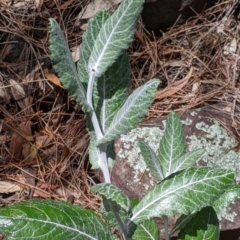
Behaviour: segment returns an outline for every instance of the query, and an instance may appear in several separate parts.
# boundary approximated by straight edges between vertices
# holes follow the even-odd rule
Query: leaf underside
[[[86,30],[82,38],[82,42],[80,46],[80,58],[77,64],[78,74],[79,78],[87,90],[88,78],[89,80],[88,69],[88,62],[96,39],[98,35],[100,30],[106,21],[110,16],[108,12],[104,10],[100,10],[102,11],[97,12],[95,16],[88,21],[88,25]],[[98,149],[96,146],[96,135],[93,128],[90,116],[87,113],[86,119],[87,125],[87,129],[89,133],[90,137],[89,152],[89,160],[91,164],[92,169],[99,169],[99,154]],[[115,155],[112,150],[114,143],[110,143],[107,149],[107,155],[113,159],[115,159]],[[100,99],[93,95],[93,105],[97,105],[98,100]],[[97,78],[94,84],[94,88],[97,89]],[[102,107],[98,106],[100,108]]]
[[[90,210],[86,210],[77,206],[69,204],[65,202],[48,200],[33,200],[23,203],[19,203],[0,209],[0,232],[6,234],[9,239],[13,239],[20,240],[18,239],[30,240],[34,239],[39,240],[51,239],[52,240],[68,239],[79,240],[85,240],[114,239],[114,238],[108,225],[104,223]]]
[[[95,77],[100,77],[115,61],[122,51],[128,48],[129,44],[132,40],[136,23],[136,21],[140,14],[144,0],[123,0],[118,8],[110,18],[106,22],[100,31],[96,41],[93,48],[92,53],[89,60],[88,68]]]
[[[168,115],[166,123],[166,130],[165,130],[163,138],[161,140],[159,149],[158,153],[159,163],[161,164],[164,176],[165,177],[175,172],[175,168],[182,163],[179,160],[181,156],[183,156],[186,152],[186,148],[185,141],[180,120],[177,114],[173,112],[172,112]]]
[[[131,205],[129,198],[119,189],[115,186],[109,183],[103,183],[95,185],[90,189],[95,193],[97,193],[104,196],[105,198],[113,201],[117,203],[120,207],[122,209],[127,212],[129,212]]]
[[[114,140],[114,139],[127,131],[132,129],[136,127],[143,117],[148,111],[148,109],[152,103],[155,92],[160,82],[158,79],[152,79],[146,83],[142,86],[136,89],[128,98],[122,106],[115,115],[111,123],[104,136],[98,143],[99,144],[105,143]]]
[[[190,167],[200,159],[205,152],[207,150],[203,149],[196,149],[183,155],[176,161],[172,163],[172,171],[177,172],[179,171]]]
[[[163,174],[161,167],[161,165],[158,160],[157,156],[155,153],[148,144],[141,140],[139,140],[139,145],[141,152],[142,155],[144,160],[152,175],[158,179],[159,181],[163,180],[164,177]]]
[[[123,105],[127,98],[129,94],[129,86],[131,81],[130,74],[130,64],[128,56],[126,54],[122,54],[108,70],[99,78],[95,80],[94,88],[93,93],[93,101],[94,109],[101,124],[102,131],[105,133],[119,108]]]
[[[172,216],[177,213],[184,214],[189,214],[199,210],[206,206],[212,205],[215,200],[227,189],[232,182],[234,177],[233,173],[227,170],[219,169],[214,169],[207,167],[201,167],[199,168],[190,168],[177,173],[164,180],[152,188],[143,198],[140,202],[133,210],[133,214],[131,220],[137,223],[142,220],[148,219],[152,217],[157,217],[165,215],[168,216]]]
[[[80,80],[79,81],[77,70],[67,43],[66,42],[63,34],[58,24],[55,19],[49,18],[50,28],[50,44],[49,48],[51,52],[50,58],[51,58],[55,71],[57,72],[63,85],[68,91],[71,96],[80,104],[82,105],[84,111],[90,111],[90,107],[87,103],[85,90]]]
[[[106,21],[110,16],[110,15],[107,11],[103,10],[102,10],[98,12],[97,12],[95,16],[89,19],[87,28],[82,38],[82,42],[80,46],[80,58],[77,64],[78,74],[79,74],[79,78],[83,84],[84,82],[85,86],[88,82],[89,77],[88,70],[88,62],[94,45],[95,41],[96,40],[100,30]]]

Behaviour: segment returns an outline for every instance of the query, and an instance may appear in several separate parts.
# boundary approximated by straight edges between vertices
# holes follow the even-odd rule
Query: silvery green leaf
[[[122,106],[115,115],[109,127],[105,133],[105,136],[97,143],[100,144],[105,143],[113,140],[120,135],[131,129],[135,128],[140,121],[147,112],[153,100],[156,89],[160,82],[157,78],[149,81],[142,86],[136,89],[128,98]]]
[[[129,198],[119,189],[115,186],[109,183],[100,183],[102,184],[97,184],[95,185],[91,188],[92,192],[102,195],[107,199],[109,199],[117,203],[121,208],[121,209],[127,211],[125,212],[129,212],[131,208],[131,204]]]
[[[28,202],[19,203],[9,206],[0,209],[0,232],[6,234],[9,239],[16,239],[33,240],[31,239],[42,240],[49,239],[54,240],[65,239],[84,240],[115,239],[109,226],[100,219],[93,211],[84,209],[78,206],[61,201],[45,200],[33,200]]]
[[[207,150],[203,149],[197,149],[190,152],[188,152],[172,163],[172,172],[176,172],[184,169],[187,168],[191,167],[194,163],[200,159],[205,152]]]
[[[159,240],[159,229],[156,224],[154,220],[152,219],[148,219],[150,220],[145,220],[141,222],[137,225],[137,229],[135,230],[134,234],[131,239],[134,240],[140,240],[138,239],[145,240]]]
[[[102,127],[102,131],[105,132],[119,108],[123,105],[127,98],[129,94],[129,86],[131,81],[130,74],[130,63],[127,55],[122,53],[116,61],[100,78],[95,80],[93,95],[94,108]]]
[[[205,207],[198,212],[194,214],[190,222],[185,225],[185,226],[180,232],[177,239],[180,240],[191,240],[195,239],[210,240],[218,240],[220,236],[219,224],[216,212],[214,210],[212,207]]]
[[[148,144],[141,140],[138,141],[141,152],[142,155],[144,160],[152,175],[158,179],[160,181],[164,178],[160,163],[159,162],[157,157],[155,153]]]
[[[228,204],[234,203],[235,200],[239,198],[240,198],[240,186],[238,184],[234,184],[228,188],[219,198],[214,201],[213,206],[215,210],[218,213],[222,213],[220,212],[225,209],[230,205]]]
[[[163,138],[161,139],[160,146],[158,152],[158,156],[160,164],[161,164],[164,176],[165,177],[175,172],[176,171],[172,168],[178,166],[179,162],[179,158],[183,156],[186,152],[186,148],[185,141],[180,120],[177,114],[173,112],[172,112],[167,116],[166,126]]]
[[[190,214],[199,210],[204,207],[212,204],[229,186],[233,182],[234,174],[228,170],[219,169],[215,169],[207,167],[201,167],[199,168],[190,168],[174,174],[170,176],[153,187],[143,198],[140,202],[133,210],[133,214],[130,220],[136,223],[136,224],[143,220],[153,217],[160,217],[164,215],[168,216],[172,216],[177,213],[184,214]]]
[[[123,50],[127,48],[133,37],[136,21],[140,14],[144,0],[123,0],[118,8],[110,18],[109,18],[101,29],[98,36],[93,48],[88,64],[88,69],[94,76],[99,77],[112,65]]]
[[[77,66],[79,77],[82,83],[88,83],[88,77],[89,79],[88,72],[88,63],[91,53],[92,52],[95,40],[96,40],[100,30],[106,21],[110,16],[110,15],[107,11],[104,10],[98,11],[94,17],[89,19],[87,28],[85,32],[82,37],[82,42],[80,46],[80,58],[78,62]]]
[[[88,111],[91,109],[87,103],[85,90],[80,80],[79,81],[77,70],[67,43],[66,42],[63,34],[58,24],[55,19],[49,18],[50,28],[50,44],[49,48],[51,52],[50,58],[51,58],[55,71],[57,72],[63,85],[77,102],[82,105],[84,111]]]

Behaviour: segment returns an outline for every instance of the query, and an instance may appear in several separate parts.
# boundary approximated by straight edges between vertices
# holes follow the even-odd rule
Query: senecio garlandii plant
[[[108,12],[103,10],[97,13],[89,22],[80,47],[80,58],[76,67],[67,44],[59,26],[54,19],[50,19],[50,43],[51,59],[55,69],[68,92],[81,106],[86,115],[87,127],[90,137],[89,156],[92,167],[96,169],[100,168],[105,179],[105,183],[93,185],[92,191],[103,196],[103,206],[100,211],[103,217],[100,218],[92,211],[65,202],[48,200],[33,200],[16,204],[0,209],[0,232],[5,234],[10,239],[76,239],[97,239],[101,240],[120,239],[113,233],[116,228],[122,233],[122,239],[145,240],[160,239],[162,235],[167,240],[174,234],[178,234],[178,239],[219,239],[219,224],[217,214],[240,196],[240,187],[233,183],[234,177],[233,173],[227,170],[192,166],[204,153],[203,148],[187,153],[180,121],[177,115],[173,112],[169,114],[164,135],[159,144],[159,149],[157,155],[146,142],[140,141],[138,143],[145,161],[150,171],[160,181],[139,201],[130,199],[119,189],[111,184],[109,169],[109,161],[114,161],[114,140],[122,134],[136,127],[148,110],[160,81],[156,79],[150,80],[129,95],[130,75],[130,65],[128,57],[125,51],[132,40],[137,19],[140,14],[144,0],[123,0],[119,7],[111,17]],[[176,215],[180,216],[171,230],[168,226],[168,218]],[[162,218],[164,225],[161,236],[160,231],[154,220],[155,217]]]

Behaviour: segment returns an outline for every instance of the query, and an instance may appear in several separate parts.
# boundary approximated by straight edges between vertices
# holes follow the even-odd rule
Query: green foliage
[[[167,119],[167,123],[168,127],[167,127],[159,148],[158,154],[159,162],[162,167],[163,172],[164,176],[165,177],[174,172],[175,172],[174,166],[180,164],[179,160],[186,152],[185,140],[183,134],[180,121],[175,112],[171,112],[168,117]]]
[[[145,162],[147,166],[150,170],[151,174],[155,177],[160,181],[164,179],[164,175],[162,169],[162,167],[157,156],[153,150],[152,150],[148,144],[141,140],[140,139],[138,143],[142,154]]]
[[[206,167],[201,167],[197,168],[190,168],[176,174],[165,179],[151,189],[143,198],[140,202],[133,210],[133,214],[131,220],[137,223],[142,220],[160,216],[174,216],[176,213],[185,214],[191,213],[197,211],[206,206],[212,205],[215,200],[229,187],[233,180],[234,175],[230,171],[219,169],[214,169]]]
[[[96,77],[100,77],[115,61],[120,54],[121,54],[123,50],[127,49],[132,39],[134,32],[137,18],[138,18],[141,11],[144,0],[123,0],[119,7],[114,13],[111,18],[109,18],[101,29],[94,44],[94,45],[88,64],[88,68],[91,74],[95,75]]]
[[[144,240],[148,240],[159,239],[160,232],[154,220],[152,219],[148,220],[145,220],[141,222],[138,224],[133,236],[132,235],[132,240],[140,240],[138,239]]]
[[[104,239],[119,239],[112,233],[111,229],[117,229],[121,231],[123,239],[159,240],[160,232],[153,217],[163,217],[165,240],[169,240],[172,234],[179,230],[178,239],[206,239],[217,240],[219,236],[219,225],[216,213],[240,197],[240,187],[233,183],[234,177],[233,173],[227,170],[204,167],[195,168],[191,166],[204,154],[204,149],[199,149],[192,152],[187,152],[180,120],[177,114],[173,112],[168,115],[165,133],[159,144],[159,150],[157,154],[143,141],[138,141],[144,159],[150,171],[160,181],[139,201],[134,201],[130,199],[119,189],[111,184],[108,163],[109,158],[114,159],[114,140],[121,134],[136,127],[148,110],[160,81],[156,79],[150,80],[129,95],[130,77],[130,66],[128,57],[124,52],[132,38],[137,19],[141,11],[144,0],[123,0],[119,7],[111,17],[106,11],[101,11],[94,17],[90,19],[80,47],[80,60],[76,66],[72,59],[71,54],[60,28],[54,19],[50,19],[50,48],[53,65],[63,84],[69,92],[82,107],[86,115],[87,127],[90,137],[89,155],[92,167],[101,169],[106,183],[96,185],[91,188],[93,192],[102,195],[104,209],[101,209],[102,219],[93,212],[64,202],[34,200],[16,204],[0,209],[0,232],[6,234],[9,239]],[[168,217],[182,213],[171,232],[168,231]]]
[[[92,192],[96,193],[100,193],[108,199],[110,199],[115,202],[119,207],[119,208],[123,210],[127,213],[130,211],[131,207],[130,201],[128,197],[121,191],[116,187],[109,183],[101,183],[103,184],[99,184],[95,185],[91,188]],[[105,208],[107,211],[109,210],[105,207]]]
[[[115,239],[108,225],[102,221],[99,217],[90,210],[86,210],[78,206],[74,206],[65,202],[57,202],[49,200],[34,200],[22,203],[19,203],[0,209],[0,232],[6,234],[9,239],[40,239],[44,240],[49,239],[53,240],[68,239],[84,240],[95,239]]]
[[[191,216],[191,221],[190,221],[186,224],[184,228],[182,228],[179,234],[178,239],[179,240],[186,240],[199,239],[210,240],[219,239],[220,235],[218,218],[216,213],[212,207],[205,207],[200,210],[200,211],[196,213]]]
[[[50,27],[50,46],[49,46],[51,53],[51,58],[54,68],[59,75],[60,79],[63,84],[68,90],[70,95],[74,97],[79,104],[81,104],[84,110],[89,111],[90,109],[88,104],[86,100],[86,93],[82,84],[78,77],[78,74],[70,51],[68,46],[65,41],[64,36],[58,24],[55,19],[49,19]]]
[[[106,21],[110,16],[110,15],[107,11],[103,10],[102,10],[98,12],[97,13],[93,18],[89,19],[88,24],[88,26],[85,32],[82,37],[82,43],[80,47],[80,59],[77,64],[77,68],[80,80],[87,85],[88,81],[88,62],[91,55],[92,50],[97,37],[101,29]]]
[[[124,133],[128,130],[135,128],[142,118],[147,112],[148,108],[152,102],[154,95],[156,89],[159,84],[159,80],[153,79],[142,86],[136,89],[128,98],[118,111],[114,117],[109,127],[106,131],[105,136],[97,143],[100,144],[105,143],[113,140],[119,136],[119,135]]]

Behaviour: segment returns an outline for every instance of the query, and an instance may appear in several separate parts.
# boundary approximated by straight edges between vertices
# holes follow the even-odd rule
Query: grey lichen
[[[228,169],[235,173],[236,180],[239,184],[240,180],[240,153],[233,150],[237,144],[235,140],[229,136],[226,130],[216,121],[214,121],[214,124],[207,125],[207,124],[203,122],[199,122],[196,126],[197,129],[202,131],[205,133],[203,137],[199,137],[195,135],[187,136],[188,142],[188,147],[190,151],[200,148],[205,148],[206,152],[202,159],[207,165],[207,166]]]
[[[213,121],[213,125],[210,120],[209,125],[204,122],[200,122],[196,124],[196,128],[204,132],[202,137],[197,136],[193,134],[189,136],[186,136],[188,148],[189,152],[190,151],[201,148],[205,148],[206,152],[202,159],[208,166],[213,167],[217,167],[231,170],[235,173],[236,181],[240,184],[240,152],[232,150],[237,144],[235,140],[229,136],[227,132],[217,121]],[[121,135],[121,139],[124,149],[119,150],[119,157],[127,159],[127,160],[133,168],[136,174],[134,175],[136,176],[135,180],[137,183],[139,173],[143,173],[148,170],[144,161],[137,143],[137,139],[141,139],[148,143],[151,148],[157,153],[158,147],[164,133],[164,129],[161,129],[157,127],[143,127],[141,128],[137,128],[131,131],[126,135]],[[189,125],[191,120],[183,123]]]
[[[186,120],[181,120],[181,123],[184,125],[191,125],[192,124],[192,120],[188,118],[184,119]]]
[[[223,209],[218,215],[219,220],[225,219],[231,222],[234,222],[235,218],[237,215],[237,213],[233,211],[232,213],[231,209],[227,208],[225,209]]]
[[[148,169],[142,156],[141,153],[140,149],[137,142],[137,139],[141,139],[147,143],[148,143],[151,148],[156,152],[157,152],[159,146],[159,142],[161,139],[164,133],[164,131],[157,127],[143,127],[141,128],[137,128],[131,131],[126,135],[121,135],[120,139],[123,145],[123,148],[121,148],[118,154],[119,157],[122,158],[126,159],[129,163],[133,170],[134,176],[134,182],[139,182],[139,178],[142,174],[146,174],[146,171],[149,176],[150,181],[151,185],[153,185],[152,176]],[[151,186],[146,185],[144,185],[144,186],[146,190]]]
[[[234,172],[237,183],[240,183],[240,152],[232,150],[237,144],[235,140],[229,136],[227,132],[218,122],[210,119],[204,121],[198,122],[195,127],[199,131],[204,133],[202,134],[185,136],[187,141],[188,151],[190,151],[201,148],[206,149],[206,152],[202,159],[206,164],[207,166],[228,169]],[[126,135],[122,135],[120,139],[124,147],[119,152],[119,157],[126,159],[129,163],[133,170],[134,176],[134,182],[140,183],[140,176],[143,174],[148,174],[150,180],[150,184],[153,186],[153,181],[151,181],[152,177],[144,161],[137,143],[137,139],[142,139],[157,153],[160,142],[164,134],[164,130],[166,125],[166,121],[163,121],[163,128],[155,127],[145,127],[137,128],[131,131]],[[220,218],[223,218],[233,222],[235,216],[234,212],[229,213],[228,209],[224,209],[219,215]],[[186,119],[186,121],[182,121],[183,125],[191,125],[192,123],[190,119]],[[143,183],[146,190],[148,190],[151,186]],[[197,116],[200,121],[202,116]],[[195,112],[194,117],[199,113]]]

